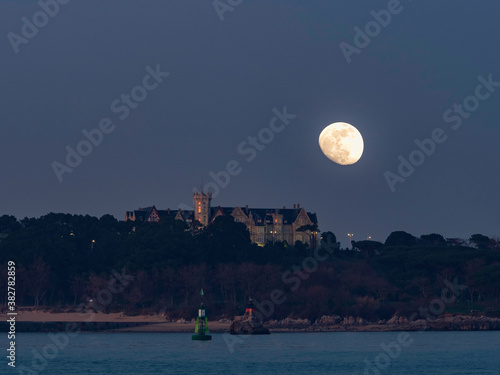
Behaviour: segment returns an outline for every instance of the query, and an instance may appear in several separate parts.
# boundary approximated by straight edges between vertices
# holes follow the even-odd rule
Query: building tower
[[[193,199],[195,207],[194,214],[194,219],[200,222],[204,226],[208,225],[210,218],[210,213],[212,194],[211,192],[204,193],[202,189],[200,192],[193,193]]]

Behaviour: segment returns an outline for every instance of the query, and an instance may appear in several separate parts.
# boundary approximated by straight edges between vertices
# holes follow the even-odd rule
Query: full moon
[[[363,139],[359,131],[353,126],[344,122],[336,122],[326,127],[321,133],[319,137],[319,146],[327,158],[336,163],[342,165],[350,165],[356,163],[362,156],[364,145]]]

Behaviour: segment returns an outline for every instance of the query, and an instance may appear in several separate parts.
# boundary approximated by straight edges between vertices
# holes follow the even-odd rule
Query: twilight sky
[[[229,169],[234,174],[212,201],[214,206],[292,207],[295,202],[318,215],[321,231],[332,230],[345,246],[350,231],[358,241],[369,236],[382,242],[393,230],[405,230],[417,236],[435,231],[447,237],[467,237],[478,232],[491,236],[499,236],[500,84],[500,50],[498,46],[500,4],[497,0],[471,1],[378,1],[220,0],[220,4],[241,4],[217,10],[209,0],[64,0],[57,10],[52,0],[45,0],[53,17],[43,15],[41,5],[34,1],[0,1],[0,116],[1,126],[0,149],[0,213],[33,218],[52,212],[101,215],[109,213],[122,220],[126,211],[154,204],[161,209],[192,205],[192,188],[214,181],[210,174]],[[364,137],[365,149],[361,161],[351,166],[340,166],[326,159],[317,143],[322,128],[338,120],[354,124]],[[386,176],[398,176],[401,157],[419,164],[389,185]],[[427,156],[414,143],[434,136],[442,143],[427,144]],[[364,31],[367,24],[371,42],[355,37],[355,26]],[[67,147],[78,150],[88,156],[68,158],[73,167],[67,165]],[[379,14],[385,27],[376,26],[373,13],[388,9],[394,11],[388,21],[388,10]],[[349,44],[354,52],[346,57],[340,43]],[[286,107],[287,119],[270,121]],[[83,132],[95,136],[91,146]],[[58,165],[60,178],[55,174],[54,165]]]

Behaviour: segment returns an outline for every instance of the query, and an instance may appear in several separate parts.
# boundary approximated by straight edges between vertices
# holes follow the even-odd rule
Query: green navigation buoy
[[[207,333],[209,333],[208,326],[208,321],[206,316],[206,312],[203,303],[203,299],[204,293],[202,288],[200,293],[202,300],[201,304],[198,310],[198,315],[196,319],[195,332],[192,336],[192,340],[199,340],[204,341],[212,339],[212,336]]]

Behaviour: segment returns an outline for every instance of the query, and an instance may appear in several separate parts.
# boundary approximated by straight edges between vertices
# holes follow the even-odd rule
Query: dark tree
[[[420,238],[424,243],[429,244],[435,246],[442,246],[446,245],[446,241],[444,237],[442,235],[434,233],[429,234],[420,236]]]
[[[320,243],[321,247],[338,248],[339,244],[338,245],[336,237],[334,233],[330,231],[328,231],[322,233]]]
[[[385,246],[387,247],[396,246],[407,246],[407,247],[415,245],[416,241],[416,238],[412,235],[406,232],[402,231],[396,231],[391,233],[388,237],[385,242]]]
[[[459,238],[447,238],[446,241],[447,245],[450,246],[463,246],[465,245],[465,241],[463,239]]]
[[[18,229],[20,228],[20,224],[17,219],[13,216],[5,215],[1,216],[0,217],[0,234],[4,233],[8,233]]]
[[[216,218],[212,224],[206,227],[202,234],[198,236],[206,247],[209,262],[217,262],[223,259],[227,261],[241,261],[251,254],[248,250],[251,246],[250,237],[247,227],[242,223],[234,222],[234,217],[224,215]]]
[[[481,234],[474,234],[469,238],[469,242],[471,242],[479,249],[487,249],[490,242],[490,238]]]
[[[366,253],[367,254],[372,254],[374,253],[382,250],[384,246],[381,242],[369,240],[365,240],[361,241],[358,241],[353,243],[353,247],[358,249],[362,252]]]

